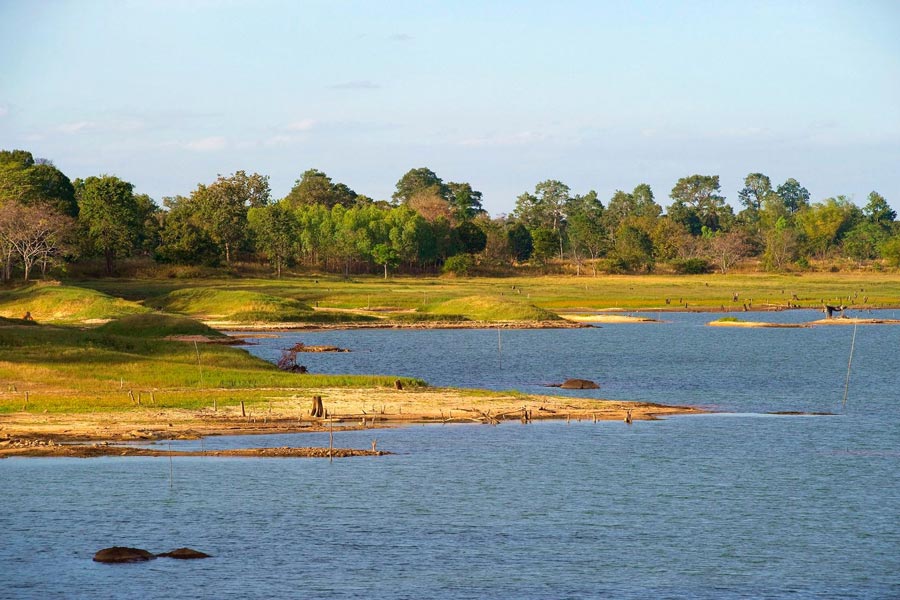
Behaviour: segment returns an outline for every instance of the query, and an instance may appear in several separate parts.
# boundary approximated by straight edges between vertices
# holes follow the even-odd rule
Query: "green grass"
[[[189,335],[201,335],[213,338],[226,338],[226,335],[196,320],[185,317],[153,313],[148,314],[130,315],[107,323],[97,328],[97,332],[102,334],[144,338],[163,338],[168,336]]]
[[[144,394],[145,400],[153,391],[156,407],[197,408],[210,406],[215,398],[223,407],[243,400],[248,403],[261,402],[274,394],[304,393],[304,390],[336,387],[353,388],[382,387],[393,388],[396,377],[377,375],[300,375],[282,371],[270,363],[233,347],[211,344],[196,347],[192,344],[145,337],[124,336],[101,331],[49,326],[31,327],[0,327],[0,414],[21,410],[25,390],[30,394],[28,410],[38,412],[83,412],[128,410],[134,408],[129,392]],[[420,380],[400,378],[406,388],[413,388],[424,385]]]
[[[714,322],[742,322],[742,320],[737,318],[738,317],[734,317],[728,316],[730,317],[723,317],[715,320]]]
[[[133,314],[149,312],[148,309],[135,302],[113,297],[96,290],[64,285],[54,285],[34,284],[28,286],[0,291],[0,316],[10,318],[22,318],[27,311],[35,321],[46,323],[72,323],[95,319],[102,320]]]
[[[552,312],[538,307],[532,304],[503,296],[467,296],[438,303],[427,307],[423,312],[440,316],[457,316],[462,320],[487,321],[536,321],[559,320],[559,316]]]
[[[680,308],[703,309],[740,308],[743,303],[752,301],[752,306],[798,304],[802,307],[819,308],[822,300],[833,304],[855,295],[854,304],[862,304],[865,298],[870,306],[900,306],[900,273],[825,272],[796,274],[618,275],[585,276],[493,277],[474,278],[398,277],[386,280],[376,277],[359,277],[348,280],[335,276],[317,276],[286,278],[282,280],[241,278],[192,281],[195,288],[217,289],[250,292],[295,300],[309,306],[346,309],[389,308],[418,311],[426,315],[428,308],[446,301],[473,296],[513,298],[555,312],[584,308],[590,310],[614,308],[651,311]],[[168,294],[184,283],[173,280],[126,280],[104,279],[87,281],[81,285],[133,300]],[[394,319],[390,311],[377,314]],[[737,303],[731,302],[734,292],[740,297]]]
[[[253,290],[229,289],[220,289],[212,287],[193,287],[175,290],[158,297],[148,299],[146,304],[165,311],[183,314],[203,319],[243,322],[297,322],[330,323],[350,321],[372,321],[373,317],[348,313],[321,311],[314,311],[310,305],[297,299]]]

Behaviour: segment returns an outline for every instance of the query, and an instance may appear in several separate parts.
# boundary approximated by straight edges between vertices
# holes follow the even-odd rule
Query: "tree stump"
[[[317,418],[323,418],[325,415],[325,411],[321,395],[312,397],[312,404],[310,412],[310,415]]]

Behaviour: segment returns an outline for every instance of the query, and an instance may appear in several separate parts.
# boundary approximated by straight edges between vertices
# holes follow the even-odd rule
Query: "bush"
[[[708,273],[712,270],[708,260],[701,258],[688,258],[690,259],[677,260],[672,263],[675,272],[679,274],[703,274]]]
[[[471,254],[459,254],[451,257],[446,260],[441,271],[445,274],[451,274],[457,276],[467,276],[473,266],[474,262]]]

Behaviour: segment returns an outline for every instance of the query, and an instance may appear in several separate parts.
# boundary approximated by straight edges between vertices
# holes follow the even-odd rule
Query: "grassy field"
[[[381,318],[395,313],[415,311],[425,320],[432,314],[437,320],[447,308],[442,303],[467,297],[494,298],[501,302],[511,299],[553,312],[582,309],[597,310],[606,309],[640,310],[741,308],[745,302],[755,307],[782,306],[789,302],[805,307],[820,308],[822,302],[888,307],[900,307],[900,273],[841,273],[700,275],[657,275],[581,277],[552,276],[524,278],[424,278],[402,277],[386,280],[374,277],[345,279],[337,277],[304,277],[279,280],[243,278],[192,280],[190,285],[197,289],[244,292],[291,300],[304,306],[322,309],[349,309]],[[170,293],[186,286],[178,280],[126,280],[104,279],[84,281],[77,284],[113,296],[157,306]],[[171,306],[167,310],[200,316],[196,309]],[[733,302],[733,294],[738,294],[738,302]],[[464,314],[465,309],[451,308]]]
[[[26,409],[31,412],[93,412],[133,410],[138,402],[160,408],[203,408],[211,405],[234,406],[242,400],[249,405],[295,394],[306,397],[315,389],[390,389],[395,376],[351,376],[299,375],[288,373],[239,349],[217,344],[195,344],[163,339],[171,335],[220,336],[197,319],[224,319],[239,323],[296,321],[316,324],[367,321],[427,322],[454,321],[539,321],[556,319],[561,312],[610,309],[658,311],[669,309],[740,310],[744,303],[756,308],[796,305],[819,308],[822,301],[872,307],[900,307],[900,274],[818,273],[799,275],[626,276],[450,279],[309,277],[274,280],[247,278],[192,279],[187,287],[181,280],[103,279],[58,285],[36,284],[0,290],[0,414]],[[21,320],[27,311],[37,323]],[[406,381],[413,388],[422,382]]]
[[[138,403],[147,408],[206,408],[216,404],[224,407],[237,405],[242,400],[250,406],[265,401],[274,394],[282,396],[296,394],[309,397],[311,390],[325,388],[393,388],[396,377],[386,376],[292,374],[278,370],[275,366],[238,348],[215,344],[195,344],[161,339],[160,335],[191,334],[207,330],[202,324],[191,320],[152,315],[139,318],[131,317],[92,330],[46,325],[26,326],[7,319],[0,323],[0,414],[19,411],[72,413],[132,410]],[[407,388],[421,386],[424,382],[401,378]]]

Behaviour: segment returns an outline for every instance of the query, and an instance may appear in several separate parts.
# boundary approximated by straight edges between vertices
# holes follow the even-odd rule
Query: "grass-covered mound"
[[[467,296],[446,301],[430,306],[424,311],[432,315],[447,316],[458,316],[461,320],[484,321],[548,321],[561,319],[557,314],[529,303],[505,297],[485,296]]]
[[[146,338],[164,338],[170,336],[178,336],[199,335],[211,338],[226,338],[226,335],[196,320],[185,317],[155,313],[131,315],[110,322],[97,328],[98,332],[106,334]]]
[[[178,313],[209,320],[217,320],[248,323],[253,322],[333,322],[371,320],[371,317],[349,313],[317,311],[307,304],[295,299],[246,290],[227,290],[216,288],[199,288],[195,287],[176,290],[162,296],[148,300],[149,305],[168,312]]]
[[[196,409],[213,406],[233,406],[245,401],[248,405],[263,404],[273,397],[307,397],[310,389],[394,387],[395,376],[295,374],[279,370],[275,365],[234,347],[216,344],[193,345],[177,341],[114,334],[107,331],[38,325],[34,327],[0,327],[0,381],[11,390],[0,394],[0,414],[23,410],[25,392],[29,392],[27,410],[33,412],[80,412],[133,410],[142,394],[144,407]],[[406,389],[425,385],[420,380],[399,378]]]
[[[29,312],[34,320],[40,322],[65,323],[113,319],[128,315],[148,312],[147,308],[137,303],[113,297],[98,291],[73,286],[37,284],[0,292],[0,316],[19,319]]]

